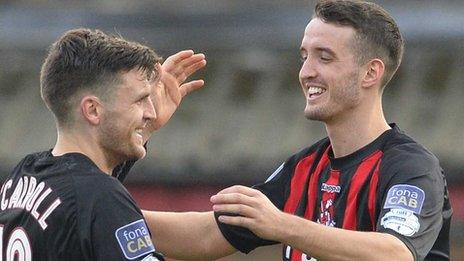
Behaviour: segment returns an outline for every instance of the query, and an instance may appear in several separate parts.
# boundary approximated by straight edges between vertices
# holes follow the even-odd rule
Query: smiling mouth
[[[308,98],[315,98],[319,96],[325,92],[326,92],[326,89],[320,87],[316,87],[310,86],[312,87],[309,87],[307,92],[308,94]]]
[[[143,129],[139,128],[135,130],[136,135],[140,137],[142,140],[143,142]]]

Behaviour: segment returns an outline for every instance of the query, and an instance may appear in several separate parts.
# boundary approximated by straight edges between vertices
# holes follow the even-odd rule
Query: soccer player
[[[187,77],[207,64],[204,55],[189,50],[180,52],[170,57],[161,65],[159,56],[149,47],[117,37],[107,35],[98,30],[74,29],[67,32],[52,45],[41,70],[41,95],[47,106],[55,116],[57,128],[57,141],[53,149],[28,155],[16,166],[1,188],[0,235],[0,260],[162,260],[151,240],[150,232],[139,208],[127,191],[113,175],[122,178],[135,160],[145,157],[146,152],[144,145],[152,132],[165,124],[177,108],[184,95],[203,86],[203,81],[199,80],[183,83]]]
[[[406,134],[394,123],[388,125],[382,110],[382,93],[399,66],[403,55],[403,39],[394,20],[384,9],[373,3],[349,0],[345,1],[319,1],[315,7],[315,13],[305,29],[300,50],[302,62],[299,79],[306,100],[305,117],[325,123],[328,136],[288,158],[265,182],[253,187],[235,186],[225,189],[211,198],[214,213],[170,213],[144,212],[155,242],[162,253],[181,259],[212,259],[238,251],[247,253],[257,247],[280,242],[284,244],[282,260],[449,260],[449,231],[451,212],[444,175],[436,157]]]

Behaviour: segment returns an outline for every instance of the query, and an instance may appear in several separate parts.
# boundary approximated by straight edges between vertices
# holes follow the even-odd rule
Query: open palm
[[[160,79],[155,86],[151,97],[154,105],[157,117],[149,124],[149,132],[152,132],[158,129],[167,123],[178,107],[183,97],[189,93],[202,87],[204,84],[204,80],[196,80],[185,82],[185,81],[189,76],[205,66],[206,62],[204,54],[200,53],[196,54],[191,50],[184,50],[186,51],[181,51],[167,58],[164,63],[157,68],[160,73]]]

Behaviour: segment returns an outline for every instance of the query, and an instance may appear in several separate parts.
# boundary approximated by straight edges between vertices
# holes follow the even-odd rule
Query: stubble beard
[[[126,128],[121,128],[116,121],[112,120],[107,120],[105,124],[102,125],[100,138],[100,142],[105,154],[108,159],[117,163],[120,164],[126,161],[133,160],[137,160],[143,158],[145,155],[145,149],[139,149],[137,145],[134,142],[132,133],[127,134],[127,133],[120,131]]]
[[[329,100],[323,104],[315,105],[309,105],[307,100],[306,107],[304,113],[306,118],[310,120],[319,121],[327,123],[333,120],[339,116],[344,114],[344,112],[348,111],[356,107],[360,102],[360,91],[357,85],[357,79],[359,74],[359,70],[354,70],[347,78],[346,82],[341,82],[338,86],[334,88],[330,94]]]

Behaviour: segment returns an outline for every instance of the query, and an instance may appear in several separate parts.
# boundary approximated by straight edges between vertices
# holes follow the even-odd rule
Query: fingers
[[[237,193],[229,193],[225,194],[218,194],[211,197],[210,200],[214,205],[229,204],[241,204],[253,207],[256,205],[254,198],[243,194]]]
[[[235,185],[222,190],[216,194],[238,193],[240,193],[249,196],[256,196],[260,194],[260,191],[259,191],[255,189],[240,185]]]
[[[205,58],[203,54],[196,54],[186,59],[185,59],[174,66],[170,66],[170,67],[166,69],[170,71],[167,71],[172,74],[180,83],[184,81],[191,75],[195,72],[202,68],[206,66],[206,62]]]
[[[192,56],[194,53],[194,51],[192,50],[184,50],[170,56],[165,60],[163,64],[169,63],[176,64],[185,59]]]
[[[180,92],[182,97],[183,97],[191,92],[195,91],[195,90],[199,89],[204,86],[204,81],[202,80],[194,80],[181,85],[180,88]]]
[[[201,60],[193,62],[194,63],[189,63],[187,67],[183,67],[185,68],[182,73],[184,73],[186,79],[188,77],[195,72],[202,68],[206,66],[206,62],[207,63],[205,59],[201,59]]]
[[[204,61],[206,62],[205,57],[206,56],[202,53],[197,53],[180,61],[181,66],[185,68],[186,67],[188,67],[194,64],[199,62]]]
[[[172,75],[177,79],[179,83],[182,83],[185,79],[198,70],[202,68],[206,65],[205,55],[202,53],[193,54],[195,53],[191,50],[186,50],[177,53],[169,57],[165,61],[162,66],[164,71]]]
[[[244,227],[249,228],[252,226],[253,219],[241,216],[228,216],[222,215],[218,217],[218,220],[223,223],[231,225],[240,226]]]
[[[226,204],[222,205],[214,205],[213,208],[214,211],[224,213],[235,214],[248,217],[254,217],[255,215],[255,209],[249,206],[240,204]]]

